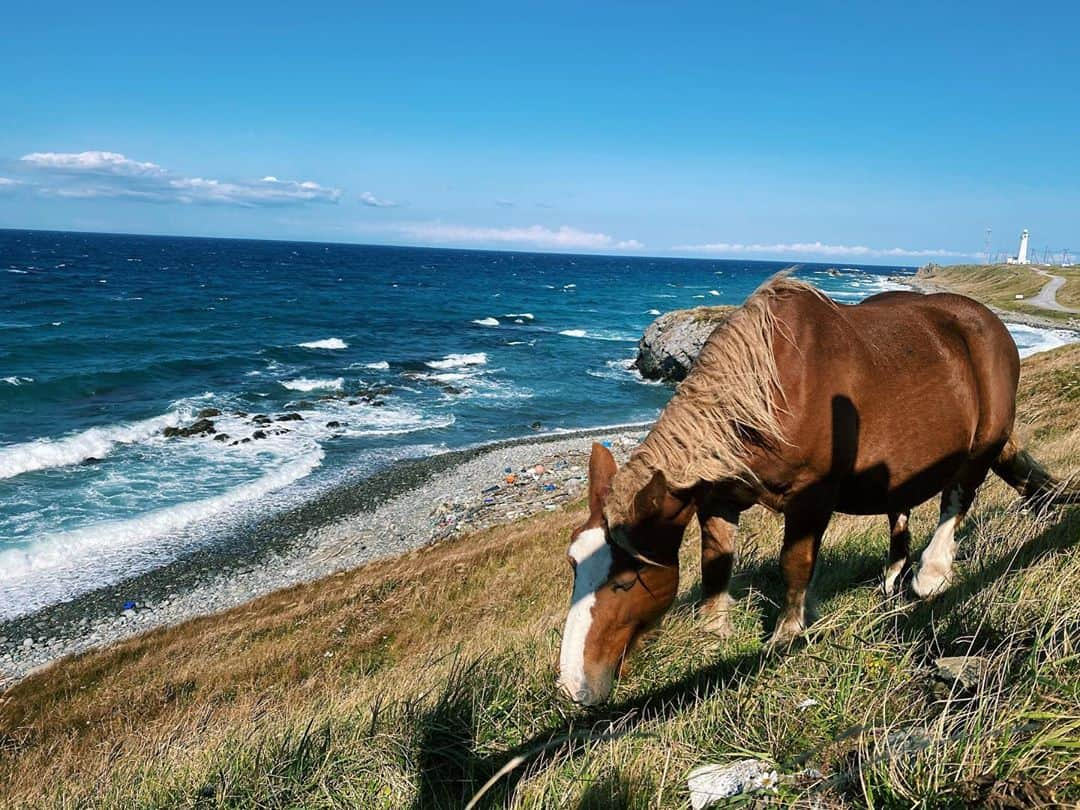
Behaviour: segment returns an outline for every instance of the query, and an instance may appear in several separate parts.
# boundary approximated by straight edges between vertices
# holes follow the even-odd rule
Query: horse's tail
[[[1017,436],[1013,433],[992,466],[993,471],[1007,483],[1018,491],[1025,499],[1053,505],[1080,503],[1080,489],[1077,485],[1059,481],[1039,462],[1020,446]]]

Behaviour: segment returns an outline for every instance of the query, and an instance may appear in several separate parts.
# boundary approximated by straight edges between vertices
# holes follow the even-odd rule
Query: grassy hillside
[[[1070,316],[1066,313],[1062,313],[1031,306],[1023,300],[1017,300],[1015,296],[1020,293],[1026,300],[1037,294],[1049,280],[1029,266],[1000,264],[1002,265],[971,265],[931,266],[920,269],[918,276],[950,291],[970,296],[1004,310],[1043,316],[1066,322]],[[1066,284],[1057,292],[1057,302],[1065,306],[1080,308],[1080,270],[1073,268],[1051,268],[1050,272],[1067,279]]]
[[[1009,796],[1080,801],[1080,509],[1028,515],[999,481],[985,488],[961,536],[957,583],[934,604],[882,603],[875,589],[887,546],[884,518],[837,518],[826,538],[816,584],[819,617],[805,647],[767,659],[759,651],[777,613],[780,521],[755,509],[745,516],[736,591],[738,636],[722,643],[700,633],[691,605],[698,589],[693,538],[685,550],[682,595],[658,636],[635,660],[608,707],[584,712],[555,697],[552,674],[570,585],[565,553],[569,529],[583,517],[580,505],[280,592],[231,611],[146,634],[105,650],[61,662],[0,695],[0,794],[5,807],[458,807],[515,755],[525,755],[486,796],[485,803],[526,807],[685,807],[685,774],[695,765],[753,756],[773,760],[782,774],[814,768],[823,776],[780,784],[780,799],[819,806],[1004,806]],[[1038,454],[1056,470],[1080,472],[1080,345],[1025,361],[1021,407]],[[989,662],[975,689],[942,687],[931,677],[935,657],[970,652]],[[928,504],[912,517],[916,546],[921,548],[935,523],[936,507]]]

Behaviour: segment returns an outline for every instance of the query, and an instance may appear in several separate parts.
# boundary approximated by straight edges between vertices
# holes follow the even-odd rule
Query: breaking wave
[[[425,363],[428,367],[436,369],[443,369],[456,368],[468,366],[485,365],[489,361],[485,352],[478,352],[476,353],[449,354],[438,360],[428,361]]]
[[[281,385],[290,390],[305,392],[317,390],[333,390],[338,391],[342,390],[344,383],[344,379],[340,377],[332,379],[316,379],[300,378],[288,381],[282,381]]]
[[[178,412],[172,412],[161,416],[133,423],[90,429],[59,439],[44,438],[0,449],[0,479],[13,477],[24,473],[77,464],[91,458],[102,458],[110,453],[117,445],[141,442],[161,432],[164,428],[177,425],[185,414]]]
[[[325,339],[296,344],[300,347],[311,349],[342,350],[348,348],[348,344],[339,338],[334,337]]]

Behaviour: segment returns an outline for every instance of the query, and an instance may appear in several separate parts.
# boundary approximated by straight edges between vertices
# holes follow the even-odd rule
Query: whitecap
[[[297,344],[299,347],[313,349],[340,350],[348,348],[348,344],[339,338],[335,337],[329,338]]]
[[[93,428],[58,439],[45,438],[0,448],[0,479],[13,477],[28,472],[73,465],[90,458],[102,458],[109,454],[116,445],[141,442],[161,432],[164,428],[177,425],[184,415],[179,412],[171,412],[161,416],[132,423]]]
[[[531,313],[526,312],[524,313],[508,313],[503,317],[512,318],[522,319],[529,320],[533,320],[535,316]]]
[[[27,271],[14,268],[9,268],[5,271],[14,274],[20,274],[24,275],[29,273]]]
[[[646,314],[654,316],[657,316],[661,314],[660,310],[654,308],[647,311]]]
[[[23,376],[10,376],[2,378],[2,381],[13,386],[19,386],[28,383],[33,383],[35,378]]]
[[[638,338],[636,337],[608,330],[596,331],[590,331],[582,329],[570,329],[560,331],[559,334],[569,337],[603,341],[624,342],[637,342]]]
[[[332,379],[315,379],[299,378],[295,380],[286,381],[282,381],[281,385],[287,389],[306,392],[320,389],[325,390],[342,390],[344,383],[343,378],[340,377]]]
[[[469,366],[483,365],[487,364],[488,359],[486,353],[478,352],[479,353],[459,354],[448,354],[443,359],[425,362],[428,367],[438,369],[445,369]]]
[[[591,369],[587,370],[587,374],[596,378],[612,380],[623,382],[630,381],[647,385],[663,385],[663,381],[655,380],[650,380],[643,377],[635,366],[636,358],[631,357],[622,359],[606,361],[604,370]]]
[[[365,364],[365,368],[369,369],[378,370],[389,370],[389,361],[378,361]]]
[[[710,290],[709,291],[709,295],[716,296],[720,296],[721,294],[720,292],[714,289]]]
[[[473,320],[472,323],[483,326],[490,327],[496,327],[500,325],[499,321],[493,317],[488,317],[486,318]]]

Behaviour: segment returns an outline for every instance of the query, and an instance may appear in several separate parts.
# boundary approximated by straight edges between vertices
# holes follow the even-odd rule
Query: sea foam
[[[173,412],[161,416],[137,422],[90,429],[58,439],[45,438],[6,447],[0,450],[0,479],[13,477],[24,473],[77,464],[90,458],[102,458],[109,454],[116,445],[141,442],[161,432],[164,428],[177,425],[184,414]]]
[[[485,365],[488,360],[486,353],[482,352],[457,354],[449,354],[439,360],[427,361],[426,365],[431,368],[440,369],[448,369],[468,366]]]
[[[485,317],[487,318],[473,320],[472,323],[483,326],[490,327],[496,327],[500,325],[499,321],[493,317]]]
[[[305,392],[317,390],[342,390],[344,383],[344,379],[340,377],[332,379],[316,379],[300,378],[288,381],[282,381],[281,385],[290,390]]]
[[[348,348],[348,344],[341,339],[336,337],[296,344],[300,347],[312,349],[341,350]]]

